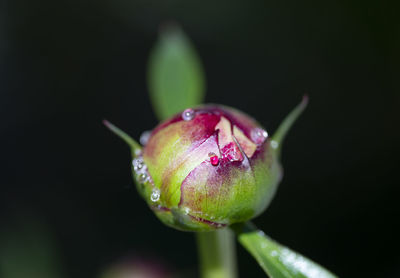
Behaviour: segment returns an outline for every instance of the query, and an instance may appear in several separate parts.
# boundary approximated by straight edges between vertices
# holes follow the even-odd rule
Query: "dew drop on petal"
[[[152,193],[150,197],[151,201],[153,202],[157,202],[160,198],[160,193],[159,189],[153,189]]]
[[[149,129],[148,131],[144,131],[141,135],[139,141],[140,139],[140,144],[143,146],[145,146],[147,143],[150,137],[151,133],[151,132]]]
[[[255,128],[251,130],[251,139],[257,144],[261,144],[267,139],[268,135],[267,131],[263,130],[265,129],[257,128]]]
[[[143,173],[139,175],[139,182],[142,183],[146,182],[148,178],[148,175],[145,173]]]
[[[142,159],[140,158],[135,158],[137,159],[133,159],[132,163],[134,170],[134,171],[138,171],[142,169],[144,167],[144,163]]]
[[[191,121],[195,116],[195,111],[192,109],[191,108],[184,110],[182,113],[182,119],[185,121]]]

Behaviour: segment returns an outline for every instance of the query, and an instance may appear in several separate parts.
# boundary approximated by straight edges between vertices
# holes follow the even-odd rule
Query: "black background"
[[[284,179],[270,208],[254,222],[273,238],[317,261],[342,277],[399,277],[399,185],[398,180],[399,154],[399,83],[400,41],[399,8],[389,1],[263,1],[174,1],[117,1],[46,1],[2,0],[0,18],[0,106],[1,186],[0,191],[1,229],[17,214],[28,211],[42,219],[53,233],[68,277],[95,277],[103,267],[125,255],[145,253],[161,258],[174,269],[196,270],[196,249],[192,234],[179,232],[162,226],[132,187],[129,149],[100,123],[105,117],[136,137],[158,124],[146,93],[146,62],[161,23],[171,20],[178,22],[192,40],[202,59],[208,80],[206,101],[232,106],[251,114],[272,133],[286,114],[298,103],[305,92],[311,97],[309,107],[291,131],[283,149]],[[263,277],[263,273],[249,255],[239,246],[240,277]]]

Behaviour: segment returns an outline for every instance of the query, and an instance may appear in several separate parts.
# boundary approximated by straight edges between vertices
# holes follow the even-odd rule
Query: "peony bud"
[[[218,229],[232,224],[246,221],[262,213],[273,198],[282,175],[279,159],[279,143],[291,124],[305,106],[305,100],[302,105],[280,129],[279,140],[271,139],[266,131],[253,119],[240,111],[224,106],[206,105],[191,109],[187,109],[157,126],[154,130],[141,138],[143,149],[135,142],[113,126],[107,125],[126,140],[133,147],[133,174],[139,192],[160,220],[170,226],[181,230],[196,231],[204,231]]]

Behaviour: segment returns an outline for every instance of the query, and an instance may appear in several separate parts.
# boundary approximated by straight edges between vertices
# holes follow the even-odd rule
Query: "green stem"
[[[234,234],[230,229],[226,228],[210,232],[197,232],[197,241],[199,253],[201,276],[203,278],[236,278],[237,276],[236,260],[235,241]]]

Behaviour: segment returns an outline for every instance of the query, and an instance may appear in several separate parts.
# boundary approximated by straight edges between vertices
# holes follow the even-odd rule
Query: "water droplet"
[[[265,141],[268,136],[268,132],[260,128],[255,128],[251,130],[251,139],[257,144],[261,144]]]
[[[214,155],[210,157],[210,161],[213,166],[217,166],[219,164],[219,160],[218,156]]]
[[[265,234],[262,230],[258,230],[257,233],[259,235],[263,237],[265,236]]]
[[[149,131],[145,131],[141,134],[140,139],[140,141],[139,139],[141,145],[144,146],[146,145],[150,137],[151,133],[151,131],[147,130]]]
[[[261,248],[264,249],[267,247],[267,244],[264,242],[261,243]]]
[[[279,147],[279,143],[277,141],[273,140],[272,140],[270,144],[272,145],[270,146],[274,149],[277,149]]]
[[[139,179],[138,177],[140,183],[143,183],[147,181],[148,177],[149,176],[145,173],[143,173],[139,175]]]
[[[185,207],[184,210],[184,212],[186,215],[190,213],[190,209],[187,207]]]
[[[182,118],[184,121],[188,121],[192,120],[195,116],[195,111],[192,109],[191,108],[184,110],[182,113]]]
[[[151,201],[153,202],[157,202],[160,198],[160,191],[157,189],[153,189],[152,193],[150,197]]]
[[[134,171],[138,171],[142,169],[145,165],[144,166],[144,162],[141,158],[137,158],[132,161],[133,168],[134,166]]]
[[[272,250],[270,254],[273,258],[274,257],[278,256],[278,252],[274,250],[273,251]]]

